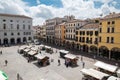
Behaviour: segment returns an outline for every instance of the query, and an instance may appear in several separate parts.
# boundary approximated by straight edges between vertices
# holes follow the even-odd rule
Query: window
[[[107,37],[107,41],[105,42],[109,43],[109,37]]]
[[[3,24],[3,29],[6,29],[6,24]]]
[[[79,27],[79,22],[78,25]]]
[[[14,34],[15,33],[11,33],[12,37]]]
[[[19,29],[19,24],[17,24],[17,29]]]
[[[95,31],[95,36],[98,36],[98,31]]]
[[[112,28],[111,31],[111,33],[114,33],[114,28]]]
[[[25,33],[24,31],[23,35],[27,34]]]
[[[4,36],[7,36],[7,33],[4,33]]]
[[[13,29],[13,24],[11,24],[11,29]]]
[[[99,28],[99,32],[101,33],[102,32],[102,28]]]
[[[75,27],[75,24],[74,25]]]
[[[107,33],[110,33],[110,28],[108,26],[107,31]]]
[[[76,37],[76,41],[78,41],[78,37]]]
[[[85,31],[83,31],[83,35],[85,35]]]
[[[87,35],[89,35],[89,31],[87,31]]]
[[[82,42],[85,42],[85,38],[83,36]]]
[[[90,31],[90,36],[94,35],[93,34],[93,31]]]
[[[99,37],[99,42],[101,42],[101,37]]]
[[[89,38],[87,36],[86,41],[86,43],[89,43]]]
[[[80,36],[79,42],[81,42],[81,38]]]
[[[23,25],[23,29],[25,29],[25,25]]]
[[[107,22],[108,26],[110,23],[111,22]]]
[[[13,20],[10,20],[10,22],[13,22]]]
[[[76,35],[78,35],[78,31],[76,31]]]
[[[17,34],[18,35],[20,35],[19,31]]]
[[[6,22],[5,18],[3,21],[4,22]]]
[[[80,31],[80,35],[82,35],[82,31]]]
[[[114,37],[111,37],[111,43],[114,43]]]
[[[112,21],[112,24],[115,24],[115,21]]]
[[[29,24],[28,28],[30,31],[31,28]]]

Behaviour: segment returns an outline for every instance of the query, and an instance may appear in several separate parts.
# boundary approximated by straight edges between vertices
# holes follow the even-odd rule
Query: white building
[[[27,42],[32,40],[33,39],[32,24],[32,18],[22,15],[18,15],[6,14],[0,14],[0,45],[3,44],[13,44]]]

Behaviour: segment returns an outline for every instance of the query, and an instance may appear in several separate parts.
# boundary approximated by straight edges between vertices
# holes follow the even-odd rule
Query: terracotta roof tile
[[[82,27],[79,29],[94,29],[99,28],[99,24],[97,23],[90,23],[86,24]]]

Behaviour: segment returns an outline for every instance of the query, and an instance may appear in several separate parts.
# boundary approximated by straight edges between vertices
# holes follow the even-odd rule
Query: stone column
[[[109,59],[111,59],[111,51],[109,49]]]

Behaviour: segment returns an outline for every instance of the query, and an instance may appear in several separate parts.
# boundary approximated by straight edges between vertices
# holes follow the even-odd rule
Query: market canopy
[[[34,56],[38,58],[36,59],[43,59],[47,57],[46,55],[45,55],[38,54]]]
[[[42,45],[41,43],[40,47],[44,47],[46,45]]]
[[[117,72],[115,71],[119,68],[116,66],[112,65],[99,61],[97,61],[94,65],[97,67],[101,68],[110,72]]]
[[[118,77],[120,77],[120,69],[118,69],[117,72],[116,72]]]
[[[109,75],[102,72],[98,71],[94,69],[82,69],[81,71],[82,73],[90,76],[100,80],[104,78],[105,77],[109,76]]]
[[[24,50],[27,46],[21,46],[20,45],[19,50]]]
[[[44,48],[51,49],[51,47],[49,46],[44,46],[46,47]]]
[[[66,58],[73,59],[78,58],[74,55],[70,54],[66,54],[65,57]]]
[[[106,80],[120,80],[120,78],[114,77],[115,76],[111,76]]]
[[[31,50],[37,51],[38,49],[38,47],[32,47]]]
[[[29,52],[31,50],[29,48],[25,48],[24,50],[25,52]]]
[[[34,55],[38,53],[35,51],[30,50],[28,53],[30,55]]]
[[[8,80],[8,78],[6,74],[4,72],[0,71],[0,80]]]
[[[59,52],[67,54],[69,53],[69,51],[63,50],[59,50]]]

